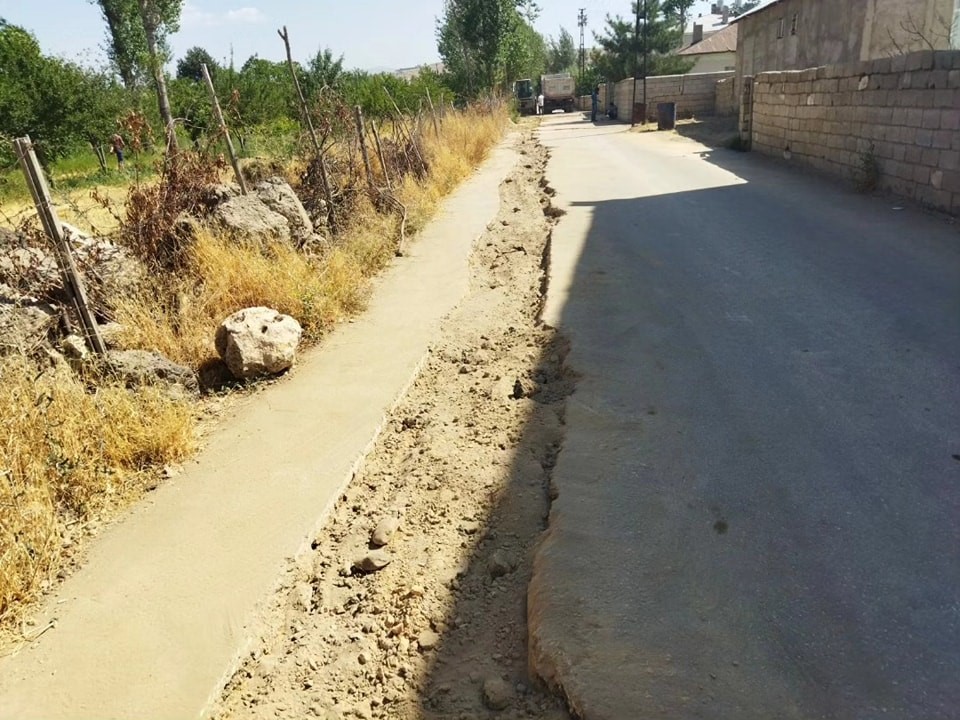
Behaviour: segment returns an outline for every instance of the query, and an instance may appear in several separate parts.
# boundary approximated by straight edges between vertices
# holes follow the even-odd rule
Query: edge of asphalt
[[[182,474],[166,483],[93,542],[85,565],[63,583],[36,616],[40,627],[55,619],[56,625],[19,653],[0,660],[0,718],[205,718],[254,640],[260,610],[280,584],[285,564],[305,551],[376,440],[387,415],[414,382],[441,320],[459,304],[469,286],[469,261],[475,242],[499,211],[499,185],[519,159],[511,134],[493,151],[487,161],[445,201],[439,213],[410,246],[406,257],[394,263],[375,281],[368,310],[354,322],[338,326],[320,347],[305,354],[292,375],[243,403],[206,438],[205,447]]]

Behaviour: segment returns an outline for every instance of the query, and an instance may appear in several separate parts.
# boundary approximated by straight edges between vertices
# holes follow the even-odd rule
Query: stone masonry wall
[[[655,120],[657,115],[657,102],[676,102],[678,117],[713,115],[716,109],[716,89],[718,81],[734,77],[734,71],[714,73],[695,73],[680,75],[647,77],[647,90],[649,97],[647,104],[647,120]],[[615,84],[615,101],[618,107],[621,120],[629,122],[631,118],[631,110],[633,98],[632,80],[628,79]],[[643,103],[643,79],[636,80],[636,103]]]
[[[736,83],[735,77],[718,81],[716,85],[715,106],[714,115],[722,117],[737,115],[739,107],[735,91]]]
[[[761,73],[755,77],[752,126],[752,148],[757,151],[786,158],[790,161],[854,179],[871,156],[878,162],[880,188],[911,198],[927,206],[960,214],[960,51],[925,51],[889,58],[795,71]]]

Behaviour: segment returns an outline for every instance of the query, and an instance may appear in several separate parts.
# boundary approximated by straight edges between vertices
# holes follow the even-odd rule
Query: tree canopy
[[[578,58],[578,51],[573,37],[565,28],[561,28],[559,36],[555,39],[551,37],[548,43],[546,66],[549,73],[557,73],[571,70],[576,66]]]
[[[639,9],[646,5],[647,17],[639,19],[639,33],[637,33],[634,19],[626,20],[620,16],[607,16],[603,34],[594,34],[599,47],[592,57],[592,63],[601,77],[609,81],[617,81],[631,77],[640,76],[643,70],[643,52],[645,44],[648,53],[646,75],[683,74],[693,67],[693,62],[671,53],[679,46],[682,36],[682,28],[677,15],[671,16],[663,11],[669,0],[647,0]],[[639,3],[635,2],[632,9],[637,13]]]
[[[203,81],[202,65],[206,64],[212,78],[216,78],[219,66],[209,52],[200,47],[194,47],[189,49],[181,59],[177,63],[177,68],[176,77],[180,79],[191,79],[198,82]]]

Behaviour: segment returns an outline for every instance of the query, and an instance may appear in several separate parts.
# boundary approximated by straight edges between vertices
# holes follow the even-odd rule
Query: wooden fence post
[[[292,58],[288,32],[285,25],[282,30],[277,30],[278,34],[284,42],[285,46],[288,65],[298,98],[302,117],[307,129],[319,163],[322,184],[326,201],[328,206],[328,217],[331,230],[336,231],[337,226],[331,187],[325,159],[309,113],[309,109],[302,91]]]
[[[378,131],[378,127],[376,121],[371,121],[371,127],[374,137],[378,156],[384,175],[385,182],[387,186],[388,190],[392,191],[392,185],[382,146],[381,139]]]
[[[426,93],[431,113],[435,137],[439,138],[439,134],[438,121],[437,115],[428,87]]]
[[[362,157],[364,164],[370,196],[372,201],[376,201],[377,195],[376,186],[372,171],[367,147],[364,121],[361,105],[355,106],[355,113],[356,123]]]
[[[29,136],[14,140],[14,149],[45,232],[52,241],[64,288],[83,325],[86,338],[92,350],[96,353],[101,354],[106,352],[106,347],[101,335],[94,315],[89,306],[83,282],[72,255],[72,251],[65,237],[62,224],[54,209],[47,184],[43,172],[37,159]]]
[[[214,112],[222,133],[224,134],[229,155],[234,172],[242,194],[247,196],[248,192],[246,184],[241,172],[229,131],[224,119],[212,80],[206,64],[201,65],[203,76],[213,104]]]

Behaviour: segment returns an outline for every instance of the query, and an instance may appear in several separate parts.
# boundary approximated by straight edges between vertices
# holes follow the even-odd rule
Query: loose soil
[[[552,191],[543,175],[548,155],[529,128],[517,139],[521,162],[502,184],[500,214],[475,245],[470,293],[444,324],[415,384],[395,409],[369,455],[308,552],[289,565],[280,590],[264,610],[259,639],[228,683],[213,716],[219,718],[421,718],[536,717],[560,720],[569,717],[561,701],[541,690],[529,677],[527,659],[526,594],[534,548],[549,515],[551,473],[563,438],[565,403],[575,380],[564,364],[567,350],[564,340],[540,322],[552,226],[558,213],[549,203]],[[376,552],[370,540],[375,531],[390,542]]]

